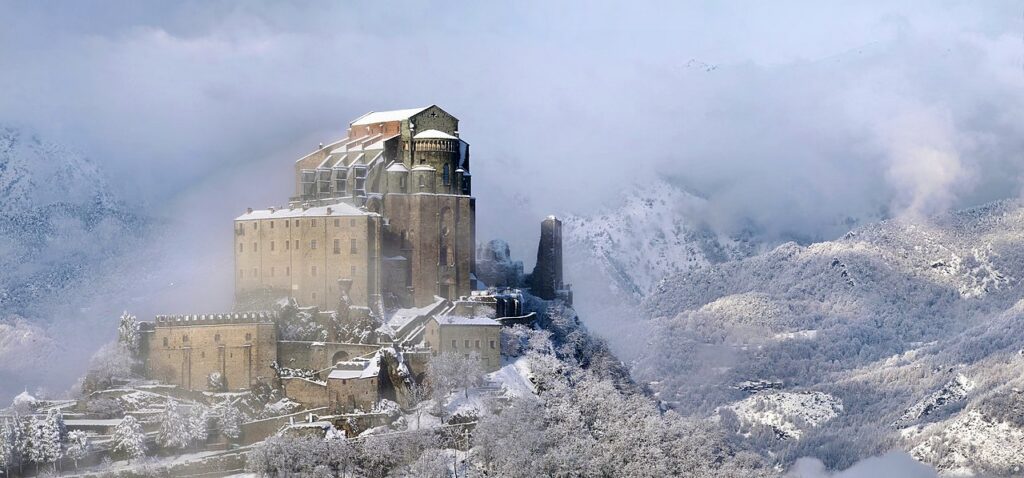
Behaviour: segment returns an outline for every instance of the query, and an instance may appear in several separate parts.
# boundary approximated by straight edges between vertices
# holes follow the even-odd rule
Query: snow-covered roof
[[[367,125],[388,122],[405,120],[429,108],[429,106],[426,107],[416,108],[366,113],[349,124],[353,126]]]
[[[500,323],[492,319],[484,317],[468,317],[453,315],[444,315],[446,316],[434,317],[431,318],[441,325],[462,325],[485,326],[501,326]]]
[[[433,129],[429,129],[414,135],[413,139],[450,139],[454,140],[458,138],[450,134],[437,130]]]
[[[436,171],[436,168],[433,167],[428,164],[419,164],[421,165],[417,165],[412,168],[413,171]]]
[[[368,361],[361,361],[339,362],[328,376],[328,380],[335,379],[358,379],[377,378],[380,373],[380,355],[376,355]]]
[[[291,208],[254,210],[237,217],[236,220],[250,220],[301,217],[344,216],[359,216],[373,214],[346,203],[337,203],[333,204],[306,208]]]
[[[386,171],[391,172],[408,172],[408,168],[402,163],[396,161],[387,167]]]
[[[106,419],[78,419],[70,418],[68,419],[64,419],[64,424],[69,427],[114,427],[120,424],[123,420],[122,418]]]

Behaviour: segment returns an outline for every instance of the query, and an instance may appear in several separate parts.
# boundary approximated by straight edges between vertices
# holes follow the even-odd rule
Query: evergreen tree
[[[141,426],[133,415],[126,415],[122,421],[115,429],[112,437],[113,451],[125,453],[130,464],[131,459],[141,457],[146,454],[146,449],[145,436]]]
[[[60,431],[56,412],[52,410],[44,417],[31,419],[31,441],[32,445],[29,454],[29,458],[39,466],[56,462],[60,458],[62,450],[62,446],[60,438]]]
[[[230,439],[237,439],[241,434],[241,424],[243,420],[242,414],[235,405],[227,401],[219,406],[219,423],[223,434]]]
[[[192,435],[189,429],[189,420],[182,412],[180,408],[174,400],[168,402],[164,412],[161,418],[161,422],[156,441],[161,447],[173,449],[183,449],[189,446],[192,439]]]
[[[189,436],[192,442],[199,446],[204,445],[208,437],[208,429],[209,415],[205,407],[198,405],[194,405],[191,410],[188,417],[188,422]]]
[[[5,419],[2,428],[0,428],[0,464],[3,468],[4,476],[10,476],[10,469],[14,464],[16,448],[16,434],[13,427],[8,419]]]
[[[118,332],[118,338],[119,342],[133,357],[137,355],[140,344],[140,331],[139,326],[135,316],[126,311],[121,314]]]
[[[76,470],[78,467],[78,462],[89,454],[91,450],[91,444],[88,436],[84,431],[78,430],[73,430],[68,435],[68,440],[66,450],[66,456],[72,459]]]

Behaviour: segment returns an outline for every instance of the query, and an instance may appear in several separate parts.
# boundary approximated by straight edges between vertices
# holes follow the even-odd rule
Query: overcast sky
[[[889,214],[923,214],[1019,194],[1024,144],[1023,10],[1019,2],[514,2],[92,2],[2,1],[0,7],[0,122],[30,127],[86,153],[124,186],[124,194],[161,206],[198,190],[223,196],[208,206],[211,221],[225,221],[243,208],[284,202],[291,189],[291,162],[317,145],[341,136],[349,120],[367,111],[437,104],[461,119],[461,135],[472,144],[480,239],[508,237],[516,255],[531,256],[535,237],[517,238],[549,212],[585,212],[613,198],[618,190],[656,174],[670,176],[710,199],[706,220],[726,229],[750,221],[773,235],[827,239],[842,232],[842,220]]]

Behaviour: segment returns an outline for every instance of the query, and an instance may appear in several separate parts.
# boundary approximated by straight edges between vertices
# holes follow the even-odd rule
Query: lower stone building
[[[337,413],[350,413],[356,411],[369,412],[380,398],[381,369],[379,356],[367,361],[354,361],[338,363],[328,376],[326,385],[329,398],[329,408]]]
[[[458,354],[467,357],[478,357],[483,371],[490,372],[498,370],[501,366],[500,349],[500,334],[501,324],[493,319],[481,317],[467,317],[452,315],[432,316],[426,323],[422,342],[433,351],[434,355],[448,353]]]
[[[249,389],[260,380],[271,381],[276,374],[272,366],[277,359],[277,327],[272,313],[249,313],[194,315],[157,316],[154,322],[143,328],[144,367],[148,377],[189,390],[212,391]]]

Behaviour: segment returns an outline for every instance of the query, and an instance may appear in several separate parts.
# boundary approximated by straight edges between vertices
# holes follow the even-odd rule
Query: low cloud
[[[834,472],[827,471],[821,461],[815,458],[801,458],[795,463],[787,474],[787,478],[937,478],[938,474],[934,469],[915,460],[904,452],[895,451],[884,455],[865,459],[842,471]]]

